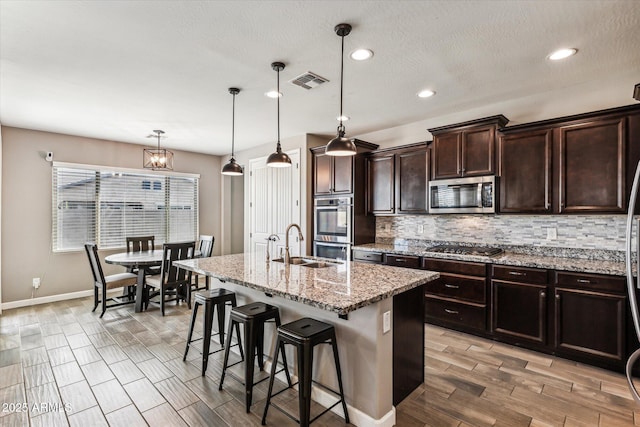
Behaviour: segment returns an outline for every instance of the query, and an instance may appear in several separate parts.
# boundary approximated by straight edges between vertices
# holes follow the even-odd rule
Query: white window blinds
[[[163,173],[153,174],[120,169],[116,170],[80,165],[74,167],[67,164],[53,164],[53,212],[52,239],[54,251],[79,250],[87,242],[97,242],[99,248],[124,248],[127,236],[155,236],[155,243],[196,240],[198,233],[198,192],[199,178],[194,175]]]

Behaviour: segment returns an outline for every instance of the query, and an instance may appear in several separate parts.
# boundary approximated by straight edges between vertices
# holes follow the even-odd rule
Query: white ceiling
[[[243,89],[236,99],[236,151],[276,140],[276,101],[263,95],[276,86],[276,72],[270,68],[271,61],[283,61],[287,66],[281,73],[281,139],[307,133],[334,134],[339,104],[340,38],[332,30],[337,23],[346,22],[355,27],[344,43],[347,52],[363,46],[375,51],[373,59],[359,63],[345,58],[345,106],[347,136],[356,136],[433,117],[433,125],[443,125],[436,118],[454,114],[466,120],[482,117],[484,106],[493,106],[488,115],[510,111],[493,111],[497,105],[531,104],[531,95],[560,93],[571,87],[607,91],[599,108],[632,104],[633,85],[640,82],[640,2],[635,0],[529,1],[93,1],[0,1],[0,123],[4,125],[140,144],[154,144],[146,137],[154,129],[163,129],[167,136],[161,145],[171,148],[221,155],[231,152],[231,85]],[[331,82],[308,91],[287,82],[305,71],[313,71]],[[566,61],[553,63],[544,58],[558,47],[577,47],[580,53]],[[438,95],[420,100],[415,93],[424,88],[432,88]]]

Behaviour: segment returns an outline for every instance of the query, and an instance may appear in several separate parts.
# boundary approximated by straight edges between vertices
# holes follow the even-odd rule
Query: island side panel
[[[388,418],[393,409],[393,379],[392,375],[393,347],[392,332],[382,334],[382,316],[384,311],[392,310],[393,300],[389,298],[359,309],[349,313],[348,319],[340,319],[337,314],[276,296],[269,297],[262,292],[228,282],[222,283],[211,277],[212,287],[223,287],[236,293],[239,305],[259,301],[278,306],[283,324],[304,317],[311,317],[334,325],[336,331],[345,397],[350,409],[354,408],[362,413],[369,419],[355,425],[376,425],[373,421]],[[314,353],[313,379],[337,390],[338,385],[330,346],[317,346]],[[270,355],[275,341],[275,329],[270,325],[265,326],[265,352]],[[287,356],[292,374],[297,375],[297,366],[291,346],[287,346]],[[350,412],[350,417],[357,419],[357,414]]]
[[[424,331],[424,286],[418,287],[397,295],[393,297],[393,406],[397,405],[403,400],[424,381],[425,336]]]

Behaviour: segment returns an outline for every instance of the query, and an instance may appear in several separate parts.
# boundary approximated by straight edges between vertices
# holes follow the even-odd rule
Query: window
[[[156,244],[172,241],[196,240],[198,233],[199,176],[190,174],[164,173],[145,173],[133,170],[116,169],[110,170],[103,167],[68,164],[56,162],[53,167],[52,239],[54,251],[80,250],[86,242],[96,242],[101,249],[125,247],[125,236],[154,235]]]

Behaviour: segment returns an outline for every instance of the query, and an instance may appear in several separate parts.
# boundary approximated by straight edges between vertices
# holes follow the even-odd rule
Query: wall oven
[[[496,213],[496,205],[497,181],[495,176],[482,176],[476,177],[429,181],[429,213],[433,214],[446,213]]]
[[[329,198],[315,199],[314,204],[314,217],[315,225],[314,240],[320,242],[351,243],[351,225],[353,210],[352,199],[349,197],[339,197],[337,198]]]
[[[351,244],[347,243],[339,243],[323,242],[316,241],[314,244],[314,256],[333,259],[346,260],[348,255],[350,254]]]

